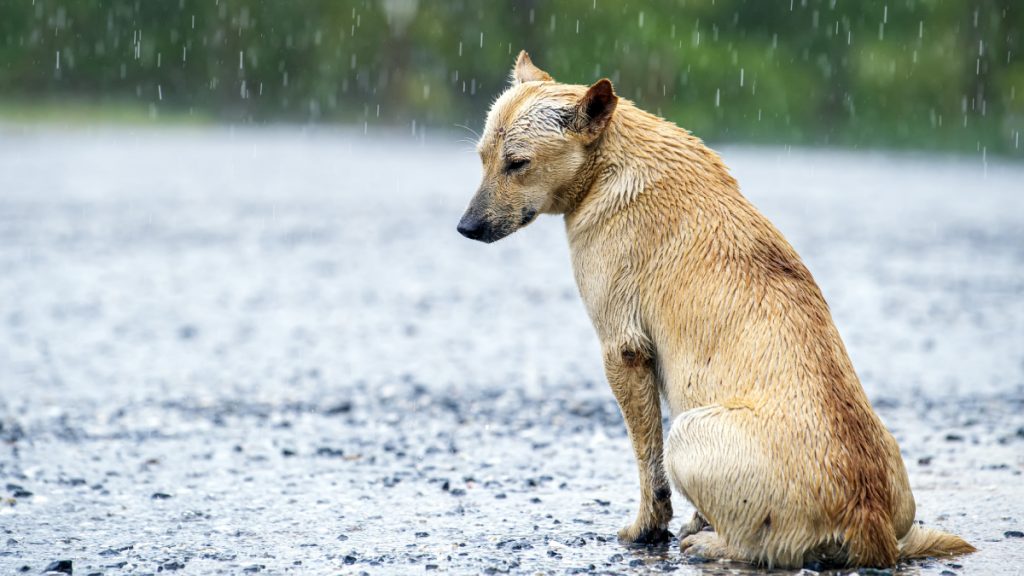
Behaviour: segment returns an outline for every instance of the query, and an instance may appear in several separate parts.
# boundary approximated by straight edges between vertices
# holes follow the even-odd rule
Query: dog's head
[[[608,79],[603,79],[588,87],[556,83],[550,75],[535,66],[524,50],[519,55],[512,72],[512,84],[496,101],[489,112],[483,134],[477,146],[484,168],[483,181],[458,225],[458,231],[468,238],[489,243],[505,237],[530,223],[542,212],[555,213],[564,212],[572,197],[578,190],[597,143],[610,121],[618,100]]]

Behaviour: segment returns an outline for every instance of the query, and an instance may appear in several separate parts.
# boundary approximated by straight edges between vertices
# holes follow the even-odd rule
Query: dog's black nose
[[[467,216],[460,221],[457,228],[458,232],[468,239],[479,240],[484,237],[488,229],[487,223],[483,220]]]

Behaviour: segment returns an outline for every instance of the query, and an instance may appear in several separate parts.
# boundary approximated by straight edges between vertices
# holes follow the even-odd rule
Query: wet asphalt
[[[619,412],[602,378],[598,346],[573,284],[561,222],[550,216],[489,247],[460,238],[454,228],[480,174],[471,149],[442,133],[416,138],[294,128],[228,129],[33,128],[2,126],[0,144],[0,573],[155,574],[629,573],[762,574],[747,566],[686,559],[674,547],[628,548],[615,541],[615,531],[632,519],[639,496],[633,461]],[[981,550],[969,557],[902,564],[893,574],[1019,574],[1024,568],[1024,278],[1024,166],[991,160],[875,153],[727,147],[722,152],[747,194],[793,242],[821,285],[870,398],[901,444],[923,523],[961,534]],[[673,530],[693,511],[677,494]]]

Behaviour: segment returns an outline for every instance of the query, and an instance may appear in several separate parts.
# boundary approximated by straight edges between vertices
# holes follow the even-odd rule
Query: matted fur
[[[490,242],[516,231],[542,212],[564,214],[576,281],[601,342],[607,379],[621,408],[638,463],[642,502],[636,520],[618,533],[625,542],[663,541],[672,513],[668,480],[694,505],[699,514],[682,529],[680,547],[693,554],[795,568],[811,561],[863,566],[892,566],[901,558],[952,555],[975,550],[960,538],[914,525],[915,505],[897,444],[870,406],[816,283],[790,244],[742,195],[719,156],[686,131],[615,96],[607,79],[588,87],[556,83],[522,52],[514,66],[512,86],[492,105],[479,146],[486,174],[459,227],[465,235]],[[674,424],[662,449],[661,398],[671,410]]]

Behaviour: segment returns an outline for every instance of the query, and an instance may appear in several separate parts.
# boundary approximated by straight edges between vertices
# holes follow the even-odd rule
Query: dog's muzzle
[[[488,221],[468,213],[463,216],[458,225],[457,229],[460,234],[467,238],[488,243],[497,239],[494,234],[494,230]]]

